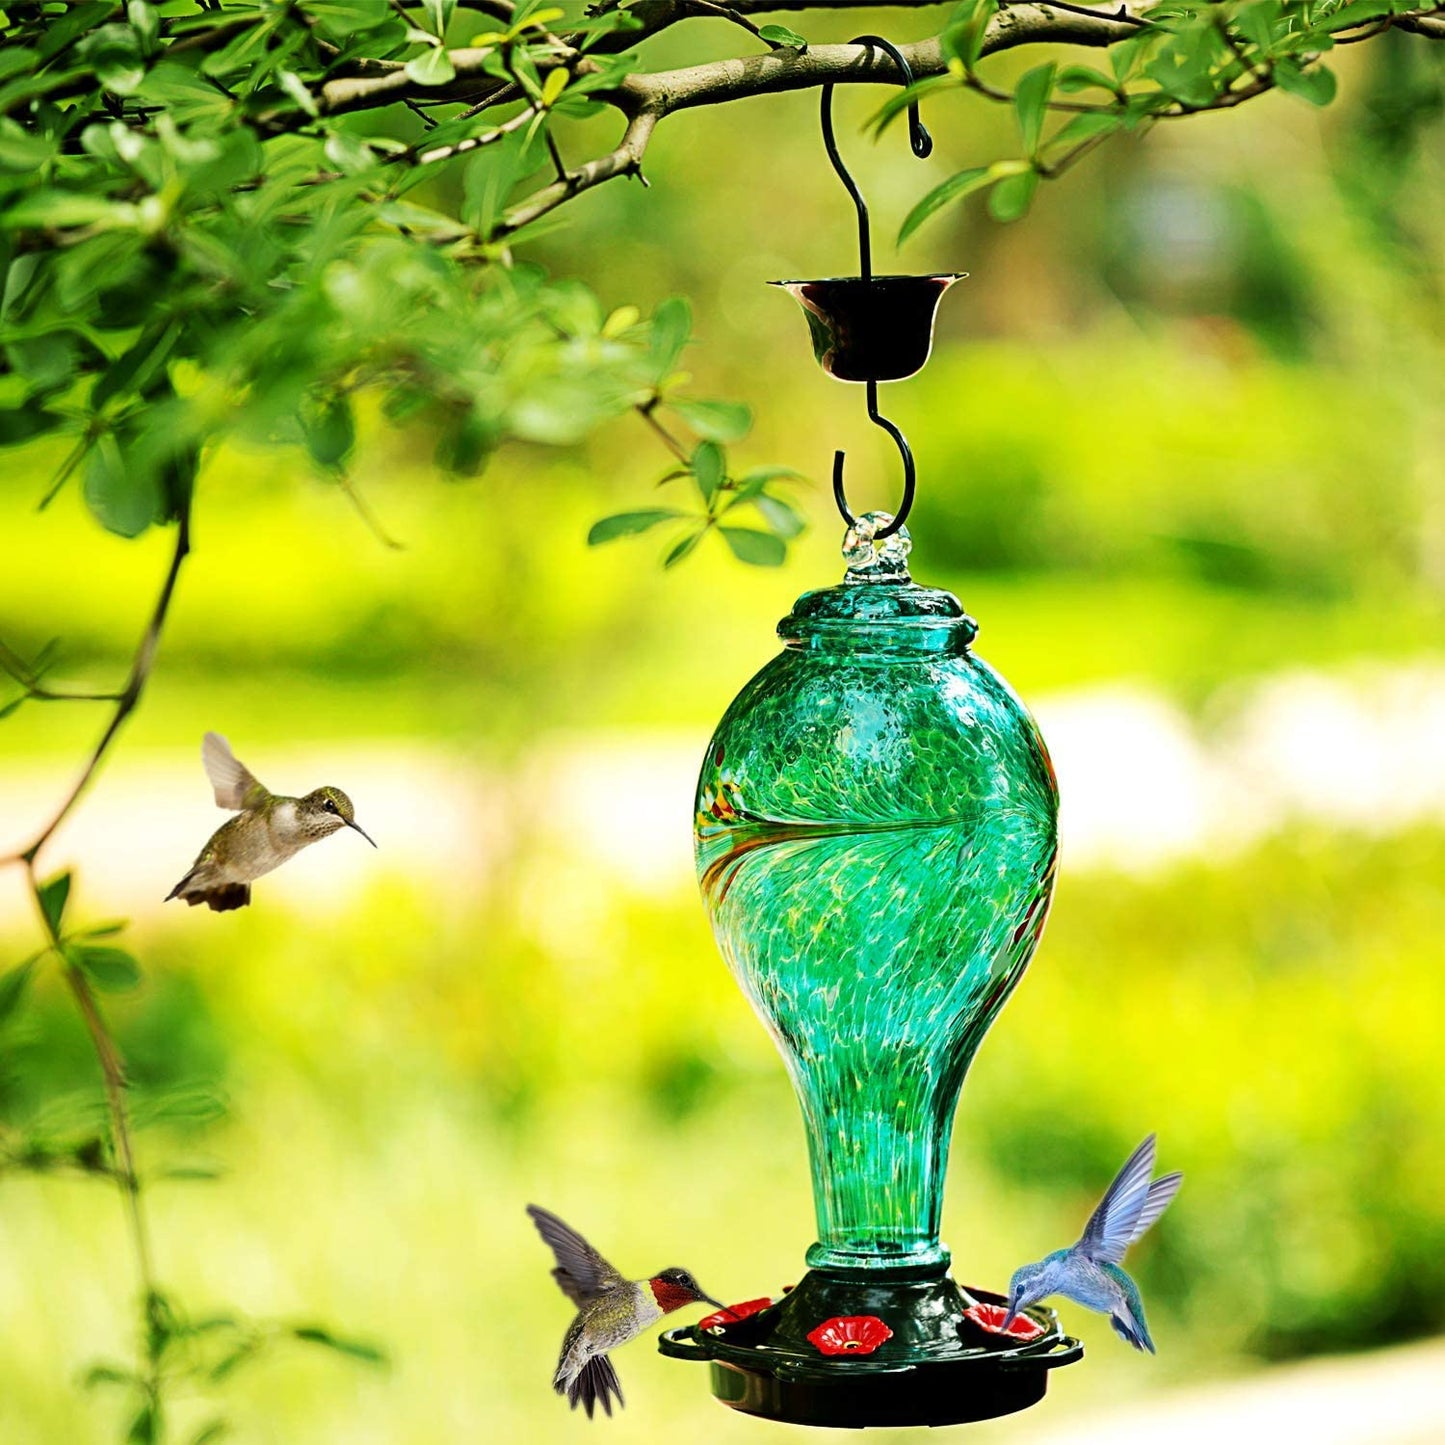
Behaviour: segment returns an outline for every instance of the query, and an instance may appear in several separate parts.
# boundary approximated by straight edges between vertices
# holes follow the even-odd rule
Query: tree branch
[[[538,190],[507,212],[492,234],[492,239],[500,239],[539,219],[578,194],[615,177],[625,175],[641,176],[641,161],[660,114],[651,108],[639,110],[631,116],[621,142],[614,150],[585,164],[565,177]]]

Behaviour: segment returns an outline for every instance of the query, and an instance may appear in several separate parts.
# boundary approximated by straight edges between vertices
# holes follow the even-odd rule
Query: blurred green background
[[[1150,1128],[1188,1187],[1135,1259],[1161,1355],[1135,1358],[1097,1318],[1062,1310],[1091,1351],[1032,1415],[972,1431],[978,1441],[1032,1438],[1129,1397],[1445,1330],[1445,1099],[1439,1080],[1445,885],[1445,475],[1442,68],[1425,43],[1390,35],[1342,61],[1342,100],[1323,113],[1282,95],[1105,148],[1004,229],[974,211],[945,214],[893,261],[887,239],[916,197],[956,168],[1004,153],[1009,116],[972,97],[930,103],[935,159],[916,163],[895,131],[874,147],[855,132],[880,95],[840,97],[843,140],[874,207],[881,265],[973,273],[946,301],[929,370],[883,396],[920,458],[914,575],[955,590],[983,625],[979,649],[1037,709],[1060,756],[1066,864],[1045,942],[964,1088],[944,1219],[961,1279],[997,1289],[1017,1264],[1071,1240],[1118,1162]],[[195,545],[151,690],[91,796],[46,856],[77,867],[76,916],[128,916],[147,981],[111,1008],[134,1070],[161,1277],[196,1312],[231,1301],[262,1317],[323,1318],[390,1351],[383,1371],[295,1348],[238,1373],[219,1390],[244,1442],[567,1440],[590,1428],[547,1389],[567,1313],[522,1206],[553,1207],[634,1275],[683,1263],[721,1297],[746,1299],[795,1280],[812,1231],[803,1136],[780,1064],[714,952],[690,876],[690,771],[725,704],[775,647],[771,628],[799,591],[837,578],[839,528],[821,483],[800,493],[814,526],[780,573],[746,570],[712,546],[665,574],[656,537],[589,552],[589,522],[647,499],[667,460],[639,422],[619,421],[578,453],[511,447],[476,483],[445,483],[378,426],[356,481],[403,550],[380,547],[340,494],[289,453],[225,452],[202,475]],[[649,155],[650,190],[619,182],[585,197],[534,254],[618,304],[693,298],[698,390],[750,401],[758,421],[738,456],[823,477],[834,445],[848,448],[855,505],[893,496],[896,461],[863,417],[862,396],[816,371],[797,309],[763,281],[851,270],[851,215],[816,136],[816,96],[792,94],[668,120]],[[13,1445],[114,1439],[118,1403],[75,1384],[90,1362],[130,1348],[133,1281],[117,1200],[103,1181],[12,1172],[0,1178],[0,1438]],[[0,636],[27,652],[58,636],[67,679],[119,677],[165,561],[164,535],[128,544],[100,532],[73,493],[35,514],[54,456],[39,448],[10,463],[0,495]],[[260,883],[252,910],[222,917],[159,904],[216,822],[197,749],[211,727],[274,789],[344,786],[381,851],[341,837]],[[55,977],[0,1040],[0,1124],[59,1135],[96,1110],[98,1083],[81,1025]],[[28,705],[0,725],[0,846],[20,841],[56,800],[100,724],[93,708]],[[602,1429],[621,1442],[688,1432],[722,1443],[785,1436],[709,1403],[703,1372],[662,1360],[643,1342],[618,1358],[630,1409]],[[935,14],[865,13],[809,22],[819,41],[877,27],[899,41],[929,34]],[[0,958],[17,961],[36,946],[18,876],[0,876]],[[168,1166],[217,1165],[215,1183],[159,1179]],[[701,27],[703,55],[732,50],[726,27]]]

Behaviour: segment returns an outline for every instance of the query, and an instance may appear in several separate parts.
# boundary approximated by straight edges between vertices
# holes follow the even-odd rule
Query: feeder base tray
[[[1045,1396],[1049,1372],[1082,1358],[1083,1345],[1063,1333],[1054,1312],[1036,1307],[1020,1318],[1032,1339],[1001,1334],[968,1313],[972,1305],[1002,1305],[1003,1297],[976,1289],[965,1293],[947,1276],[885,1279],[817,1270],[772,1305],[733,1322],[669,1330],[658,1344],[665,1356],[709,1362],[713,1396],[744,1413],[783,1422],[837,1428],[944,1426],[989,1419],[1027,1409]],[[807,1337],[828,1320],[880,1321],[889,1331],[883,1342],[855,1353],[826,1353]]]

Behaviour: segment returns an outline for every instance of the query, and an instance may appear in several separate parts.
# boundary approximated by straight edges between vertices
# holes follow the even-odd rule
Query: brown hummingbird
[[[202,760],[214,790],[217,807],[238,812],[212,835],[186,875],[167,896],[166,901],[181,896],[191,907],[204,902],[214,911],[226,911],[249,905],[251,881],[279,866],[309,844],[347,826],[375,844],[355,820],[352,802],[339,788],[321,787],[299,798],[272,794],[236,759],[224,737],[209,731],[203,739]]]
[[[552,1385],[558,1394],[566,1394],[573,1409],[581,1402],[590,1420],[598,1401],[610,1417],[613,1396],[620,1407],[624,1401],[617,1376],[607,1352],[633,1338],[668,1313],[695,1302],[706,1302],[720,1309],[726,1307],[703,1293],[690,1273],[673,1267],[640,1282],[626,1279],[581,1236],[551,1212],[531,1204],[526,1210],[557,1260],[552,1275],[564,1293],[577,1307],[577,1313],[565,1337]]]

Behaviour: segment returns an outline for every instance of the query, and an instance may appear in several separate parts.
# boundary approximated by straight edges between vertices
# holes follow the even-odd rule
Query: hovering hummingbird
[[[1107,1313],[1116,1332],[1137,1349],[1155,1353],[1137,1285],[1120,1266],[1129,1246],[1143,1236],[1164,1212],[1182,1184],[1183,1173],[1170,1173],[1151,1182],[1155,1159],[1156,1136],[1151,1134],[1137,1147],[1111,1183],[1076,1244],[1018,1269],[1012,1277],[1003,1329],[1025,1308],[1057,1293],[1099,1313]]]
[[[634,1282],[625,1278],[560,1218],[537,1206],[529,1204],[527,1212],[557,1260],[552,1275],[566,1296],[579,1308],[564,1340],[553,1382],[556,1393],[566,1394],[573,1409],[581,1402],[590,1420],[598,1401],[610,1417],[614,1395],[620,1407],[623,1398],[618,1379],[607,1352],[633,1338],[668,1313],[695,1302],[705,1302],[721,1309],[726,1307],[702,1292],[693,1277],[681,1268],[669,1268],[648,1279]]]
[[[304,847],[344,827],[350,827],[376,846],[355,820],[352,802],[339,788],[321,787],[300,798],[273,795],[236,759],[224,737],[209,731],[203,739],[202,760],[214,790],[217,807],[238,812],[213,834],[186,875],[167,896],[166,902],[179,896],[192,907],[204,902],[214,911],[226,911],[249,905],[251,881],[281,865]]]

